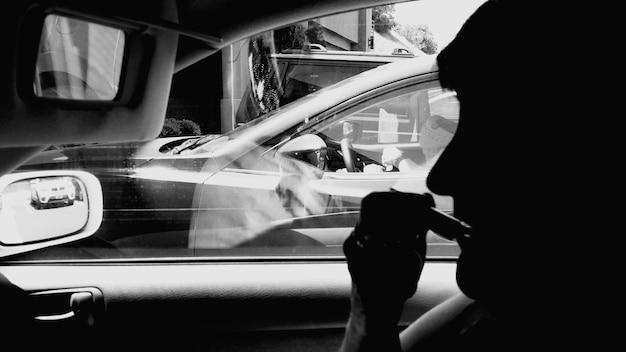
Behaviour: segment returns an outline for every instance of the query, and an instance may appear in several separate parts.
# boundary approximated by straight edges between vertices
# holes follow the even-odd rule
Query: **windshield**
[[[234,43],[174,75],[163,128],[157,139],[124,143],[53,145],[14,171],[72,170],[93,174],[102,186],[102,223],[92,236],[75,242],[47,247],[9,258],[16,261],[109,260],[183,258],[280,258],[321,259],[343,258],[342,243],[355,226],[362,198],[370,192],[393,189],[416,193],[429,193],[425,180],[430,168],[454,135],[458,122],[459,108],[455,92],[440,88],[434,57],[451,40],[464,21],[483,1],[473,1],[459,18],[443,24],[444,9],[413,4],[430,2],[420,1],[367,9],[312,19],[264,32]],[[88,186],[75,181],[54,178],[7,188],[0,195],[0,226],[7,226],[13,218],[33,213],[57,218],[70,217],[78,210],[87,215]],[[455,259],[460,251],[456,243],[429,233],[429,258]],[[450,213],[453,204],[449,197],[435,197],[437,208]],[[114,69],[119,74],[123,62],[116,57]],[[42,223],[42,231],[56,231]],[[115,99],[116,91],[105,99]],[[384,22],[391,16],[395,22]]]

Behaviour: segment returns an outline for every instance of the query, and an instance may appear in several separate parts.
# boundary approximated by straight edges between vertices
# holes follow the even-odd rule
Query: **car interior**
[[[219,136],[237,126],[235,99],[223,85],[237,80],[232,69],[235,49],[252,36],[293,24],[402,2],[390,0],[306,0],[287,2],[255,2],[231,0],[136,0],[130,1],[10,0],[0,27],[6,40],[0,60],[0,230],[0,258],[1,326],[21,349],[35,348],[79,350],[332,351],[340,348],[350,311],[351,280],[339,241],[329,241],[332,252],[311,242],[309,236],[297,237],[292,228],[320,220],[308,214],[297,218],[286,231],[273,231],[271,236],[296,236],[272,252],[266,249],[271,237],[252,239],[231,252],[222,249],[230,243],[205,243],[204,251],[187,245],[197,239],[178,232],[177,216],[186,210],[183,206],[163,205],[177,196],[197,208],[221,194],[203,195],[190,182],[180,185],[155,176],[157,186],[147,198],[133,199],[133,215],[106,210],[110,194],[142,195],[127,187],[144,187],[143,179],[136,176],[117,188],[98,175],[101,170],[118,171],[120,166],[99,154],[90,159],[99,163],[77,162],[70,171],[53,167],[71,154],[58,152],[64,148],[75,151],[74,157],[87,158],[82,146],[158,141],[163,159],[188,135],[163,136],[167,116],[224,115],[201,124],[207,142],[220,143]],[[363,173],[368,162],[382,163],[385,142],[404,149],[419,164],[427,157],[416,142],[417,132],[432,114],[447,118],[453,132],[457,124],[448,104],[455,104],[454,95],[443,96],[440,87],[435,87],[394,97],[381,97],[372,104],[359,106],[327,125],[305,124],[302,130],[324,135],[341,154],[341,137],[347,127],[360,131],[350,148],[358,153],[353,171]],[[428,257],[416,294],[405,304],[399,331],[430,309],[460,293],[455,280],[457,246],[449,241],[434,239],[445,254]],[[154,223],[162,216],[173,221],[160,229],[160,248],[155,249],[150,236],[140,237],[120,255],[112,255],[110,236]],[[384,141],[385,125],[372,125],[371,116],[396,111],[404,127],[400,139]],[[194,177],[190,171],[212,172],[212,165],[198,165],[191,152],[174,161],[181,171],[170,177]],[[411,105],[440,96],[443,104],[429,106],[433,111],[411,115]],[[128,147],[135,159],[121,161],[126,169],[139,169],[144,161],[141,150]],[[25,166],[41,155],[52,156],[45,168],[36,170]],[[140,207],[160,203],[163,211],[156,216]],[[336,215],[344,234],[349,234],[352,224]],[[336,157],[331,171],[345,168],[343,158]],[[47,228],[58,225],[57,233],[42,235],[40,228]],[[219,182],[231,182],[227,168]],[[17,202],[23,200],[24,213],[17,213]],[[271,229],[282,229],[286,222],[277,221]],[[322,241],[326,233],[320,230],[314,234]],[[72,208],[72,215],[55,215]],[[120,234],[119,243],[129,240]]]

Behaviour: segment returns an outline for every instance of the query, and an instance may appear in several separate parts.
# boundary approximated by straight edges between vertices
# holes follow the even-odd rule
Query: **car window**
[[[296,64],[285,65],[287,68],[284,74],[285,79],[283,99],[283,103],[288,103],[311,93],[364,71],[373,67],[368,65],[356,66],[349,66],[338,63],[321,64],[315,65],[306,63],[302,64],[294,63]]]
[[[247,221],[234,220],[227,225],[242,230],[263,228],[272,233],[271,224],[281,218],[279,231],[303,234],[327,247],[328,253],[337,254],[338,246],[356,224],[361,199],[367,193],[392,189],[421,193],[428,192],[425,182],[427,173],[438,156],[454,135],[458,122],[459,108],[455,93],[443,90],[435,79],[399,89],[393,90],[382,96],[363,98],[360,104],[345,104],[345,111],[329,113],[306,119],[250,152],[226,168],[231,175],[278,175],[279,181],[275,191],[262,195],[251,182],[246,186],[238,186],[236,192],[244,205],[236,208]],[[288,162],[277,156],[281,146],[304,137],[319,136],[320,149],[299,149],[291,154]],[[429,244],[431,257],[456,255],[458,250],[453,243],[431,234]],[[356,173],[346,170],[341,142],[346,137],[350,138],[356,166]],[[443,211],[452,211],[452,198],[435,196],[437,205]],[[212,215],[208,212],[199,221],[199,225],[210,227]],[[274,205],[266,209],[247,205],[255,202]],[[389,158],[394,159],[389,168],[385,165]]]
[[[393,92],[381,98],[368,100],[362,104],[350,109],[348,113],[340,114],[326,124],[318,124],[315,128],[335,141],[339,141],[354,129],[358,129],[358,133],[350,136],[352,146],[358,153],[357,158],[364,163],[358,171],[368,171],[366,159],[382,166],[385,152],[393,149],[401,153],[403,158],[413,159],[413,164],[421,166],[416,169],[428,171],[433,160],[449,142],[454,134],[458,122],[459,110],[458,101],[454,92],[445,91],[435,82],[429,82],[421,85]],[[409,172],[413,170],[409,168],[401,170],[394,165],[393,171]],[[353,126],[346,132],[346,125]]]
[[[341,245],[356,223],[361,199],[369,192],[392,189],[420,193],[428,192],[425,182],[429,169],[457,130],[459,108],[455,92],[443,90],[437,81],[436,54],[451,37],[450,33],[437,43],[429,31],[419,39],[402,37],[400,24],[385,33],[373,30],[375,19],[371,8],[355,12],[318,18],[265,32],[235,43],[174,75],[164,127],[157,139],[125,143],[52,146],[21,166],[16,172],[35,170],[81,170],[94,174],[102,184],[104,205],[103,223],[94,235],[84,240],[22,254],[9,260],[105,260],[195,258],[343,258]],[[50,213],[63,207],[77,207],[81,189],[70,185],[53,195],[49,189],[61,187],[56,185],[42,183],[23,190],[32,211]],[[428,258],[456,258],[459,252],[456,244],[430,233]],[[451,199],[436,196],[437,207],[451,212]],[[449,25],[453,34],[462,24],[462,18]],[[53,208],[43,203],[52,196],[59,198]],[[5,200],[3,208],[12,206]]]

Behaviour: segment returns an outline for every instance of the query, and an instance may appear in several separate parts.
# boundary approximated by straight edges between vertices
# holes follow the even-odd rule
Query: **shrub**
[[[159,137],[185,136],[190,135],[200,135],[202,134],[200,126],[195,122],[187,119],[165,118],[164,125]]]

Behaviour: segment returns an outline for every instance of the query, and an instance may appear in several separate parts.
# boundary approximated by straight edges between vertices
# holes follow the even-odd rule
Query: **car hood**
[[[89,169],[101,167],[109,168],[114,167],[134,168],[140,166],[153,159],[165,155],[162,151],[170,145],[177,145],[191,138],[195,138],[197,136],[185,136],[183,137],[168,137],[145,141],[117,143],[85,145],[67,147],[63,148],[51,148],[36,155],[21,166],[18,170],[27,170],[47,168],[54,169],[73,169],[77,168],[84,169]]]

